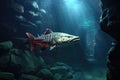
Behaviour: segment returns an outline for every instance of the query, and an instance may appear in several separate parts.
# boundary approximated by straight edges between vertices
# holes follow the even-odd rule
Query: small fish
[[[24,16],[20,15],[16,15],[16,18],[21,21],[24,21],[25,23],[26,20]]]
[[[35,1],[33,1],[32,6],[37,9],[39,9],[39,6],[37,2]]]
[[[28,21],[28,25],[29,24],[32,26],[36,27],[38,26],[34,23],[30,21]]]
[[[40,13],[41,12],[45,14],[47,13],[45,9],[40,9]]]
[[[28,6],[32,8],[33,9],[39,10],[39,6],[37,1],[35,0],[24,0],[24,3],[27,8]]]
[[[73,42],[80,40],[79,36],[70,35],[70,34],[59,32],[54,32],[51,30],[47,28],[45,32],[43,32],[45,33],[40,36],[38,34],[38,37],[35,37],[31,34],[27,32],[26,33],[27,36],[29,40],[31,47],[31,51],[33,51],[34,50],[36,45],[39,45],[41,48],[41,50],[45,50],[46,48],[50,48],[50,50],[55,49],[53,48],[65,45],[70,44]]]
[[[30,14],[33,16],[39,16],[39,14],[34,12],[35,11],[29,11],[29,15]]]
[[[20,25],[25,27],[34,28],[38,26],[34,23],[30,21],[24,21],[20,23]]]

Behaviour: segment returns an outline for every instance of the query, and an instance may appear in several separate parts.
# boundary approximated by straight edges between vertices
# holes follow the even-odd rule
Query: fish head
[[[61,43],[70,43],[80,40],[79,36],[72,35],[65,33],[61,33],[59,36],[59,40],[57,40]]]

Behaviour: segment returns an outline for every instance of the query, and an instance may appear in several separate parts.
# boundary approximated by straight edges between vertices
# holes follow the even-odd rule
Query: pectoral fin
[[[32,52],[35,48],[35,45],[33,44],[31,44],[31,50]]]
[[[57,46],[55,45],[53,46],[52,47],[51,45],[50,50],[52,50]]]

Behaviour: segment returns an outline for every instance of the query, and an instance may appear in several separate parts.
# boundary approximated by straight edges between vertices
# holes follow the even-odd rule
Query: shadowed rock
[[[22,73],[21,78],[20,80],[42,80],[42,79],[34,75],[24,74],[23,75]]]
[[[107,80],[120,80],[120,62],[119,64],[120,58],[120,1],[116,0],[104,0],[104,1],[102,0],[103,4],[103,13],[101,19],[100,26],[102,30],[111,36],[116,40],[116,45],[112,45],[114,46],[110,49],[108,56],[108,60],[107,64],[108,68]]]
[[[15,80],[15,77],[13,73],[5,72],[0,72],[0,80]]]
[[[0,44],[0,48],[5,49],[11,49],[13,47],[13,43],[10,41],[4,41],[6,42],[1,42]]]

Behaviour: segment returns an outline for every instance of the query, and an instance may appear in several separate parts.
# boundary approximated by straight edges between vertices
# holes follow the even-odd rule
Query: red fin
[[[31,50],[32,52],[35,48],[35,44],[33,43],[34,39],[34,36],[31,34],[26,32],[26,34],[29,40],[31,46]]]
[[[26,32],[26,34],[29,40],[34,40],[34,36],[31,34]]]
[[[32,52],[35,48],[35,45],[33,44],[31,44],[31,50]]]

